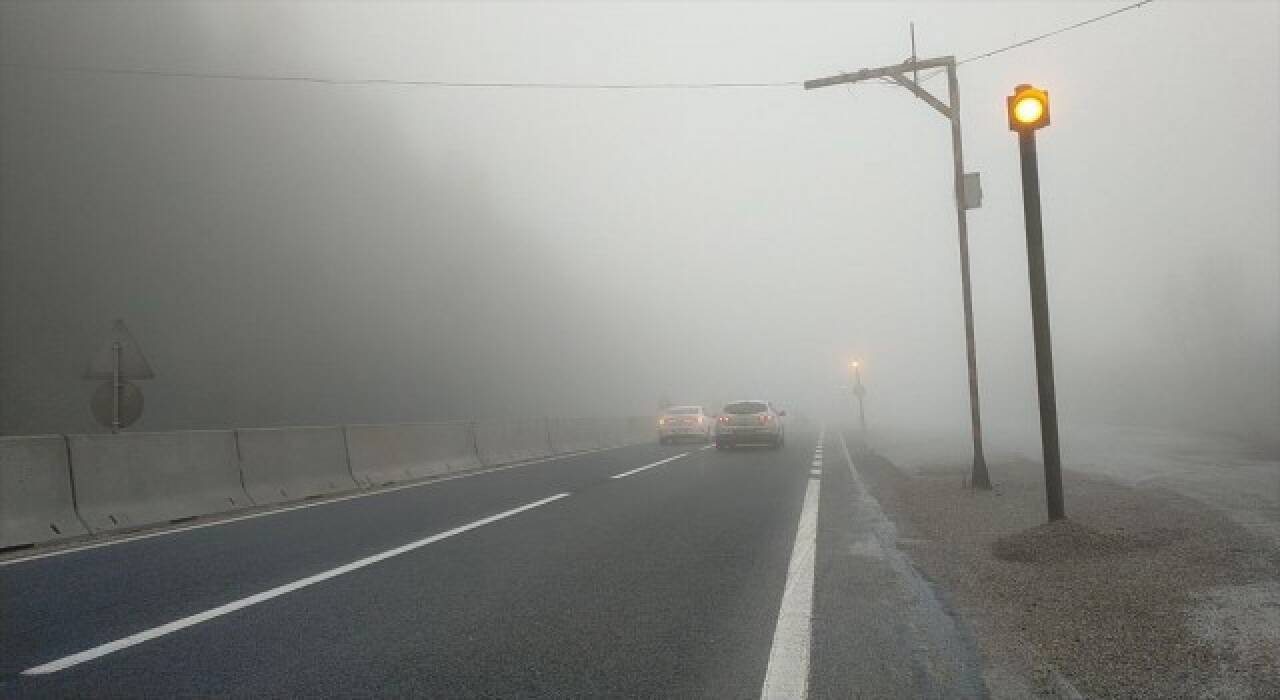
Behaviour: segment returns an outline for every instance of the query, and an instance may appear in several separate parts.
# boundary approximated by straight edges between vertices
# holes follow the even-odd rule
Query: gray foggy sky
[[[73,376],[113,317],[129,320],[161,377],[147,385],[149,427],[438,418],[519,411],[640,413],[660,398],[708,402],[756,395],[819,414],[833,406],[850,357],[863,359],[877,420],[963,429],[968,418],[947,122],[903,90],[873,83],[848,88],[613,91],[342,86],[50,73],[9,66],[0,73],[0,130],[4,431],[85,429],[87,385]],[[1049,283],[1061,410],[1071,420],[1195,424],[1265,433],[1280,421],[1280,104],[1280,6],[1274,3],[1157,3],[960,69],[967,169],[982,172],[985,202],[970,218],[980,373],[987,415],[1016,429],[1034,424],[1034,377],[1016,140],[1004,125],[1004,96],[1020,81],[1051,91],[1053,124],[1039,135]],[[921,55],[971,56],[1122,6],[1123,2],[758,4],[126,3],[0,5],[0,57],[5,63],[399,80],[607,82],[796,81],[905,59],[913,20]]]

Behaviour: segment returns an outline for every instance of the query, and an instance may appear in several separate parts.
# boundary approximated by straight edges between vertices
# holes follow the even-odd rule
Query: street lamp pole
[[[961,270],[962,301],[964,318],[973,457],[971,485],[976,488],[988,490],[992,488],[984,454],[977,372],[976,347],[974,327],[967,225],[967,200],[964,181],[965,177],[960,120],[959,91],[955,57],[950,56],[918,60],[914,56],[901,64],[867,69],[804,82],[806,90],[842,84],[849,84],[872,79],[889,79],[911,92],[949,120],[951,129],[953,158],[953,175]],[[917,74],[919,69],[945,68],[948,78],[948,103],[944,103],[912,79],[908,79],[907,73]]]
[[[860,363],[855,361],[850,364],[854,372],[854,377],[853,392],[857,399],[858,403],[860,431],[863,442],[866,443],[866,426],[864,404],[865,388],[861,381],[860,374]]]

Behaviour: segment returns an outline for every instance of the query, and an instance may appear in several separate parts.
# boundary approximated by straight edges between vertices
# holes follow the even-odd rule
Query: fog
[[[973,56],[1103,12],[1115,3],[578,4],[130,3],[0,4],[0,432],[11,434],[96,430],[86,404],[94,385],[79,376],[115,318],[126,321],[156,371],[138,429],[400,421],[503,415],[649,414],[659,403],[764,398],[812,417],[848,415],[848,361],[861,360],[872,426],[937,431],[966,430],[968,407],[949,134],[945,119],[904,90],[877,82],[805,92],[801,87],[612,90],[359,85],[120,74],[101,69],[326,78],[518,83],[789,82],[902,61],[910,52],[908,22],[915,21],[920,56]],[[1022,81],[1050,90],[1053,123],[1038,136],[1059,409],[1067,423],[1172,426],[1264,437],[1280,434],[1280,12],[1276,3],[1157,3],[959,68],[967,170],[982,172],[985,203],[969,215],[981,401],[993,431],[1034,429],[1036,398],[1016,137],[1005,126],[1004,97]],[[944,95],[945,79],[925,84]]]

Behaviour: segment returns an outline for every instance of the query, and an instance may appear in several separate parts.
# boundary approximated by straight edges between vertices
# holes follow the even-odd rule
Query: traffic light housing
[[[1046,91],[1024,84],[1016,87],[1013,95],[1007,97],[1007,111],[1010,130],[1019,132],[1036,130],[1050,124],[1050,118],[1049,99]]]

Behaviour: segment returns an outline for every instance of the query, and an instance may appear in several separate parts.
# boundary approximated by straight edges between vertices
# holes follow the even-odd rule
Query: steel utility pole
[[[983,448],[972,303],[967,218],[967,209],[977,207],[972,201],[977,193],[966,192],[960,119],[959,92],[955,58],[950,56],[921,60],[909,59],[901,64],[866,69],[824,78],[806,81],[804,85],[806,90],[875,79],[889,79],[910,91],[949,120],[952,139],[954,189],[960,254],[962,298],[965,328],[973,452],[971,483],[974,488],[990,489],[991,485]],[[919,69],[945,68],[948,79],[948,102],[944,103],[919,85],[917,80],[907,79],[907,73],[918,74]]]

